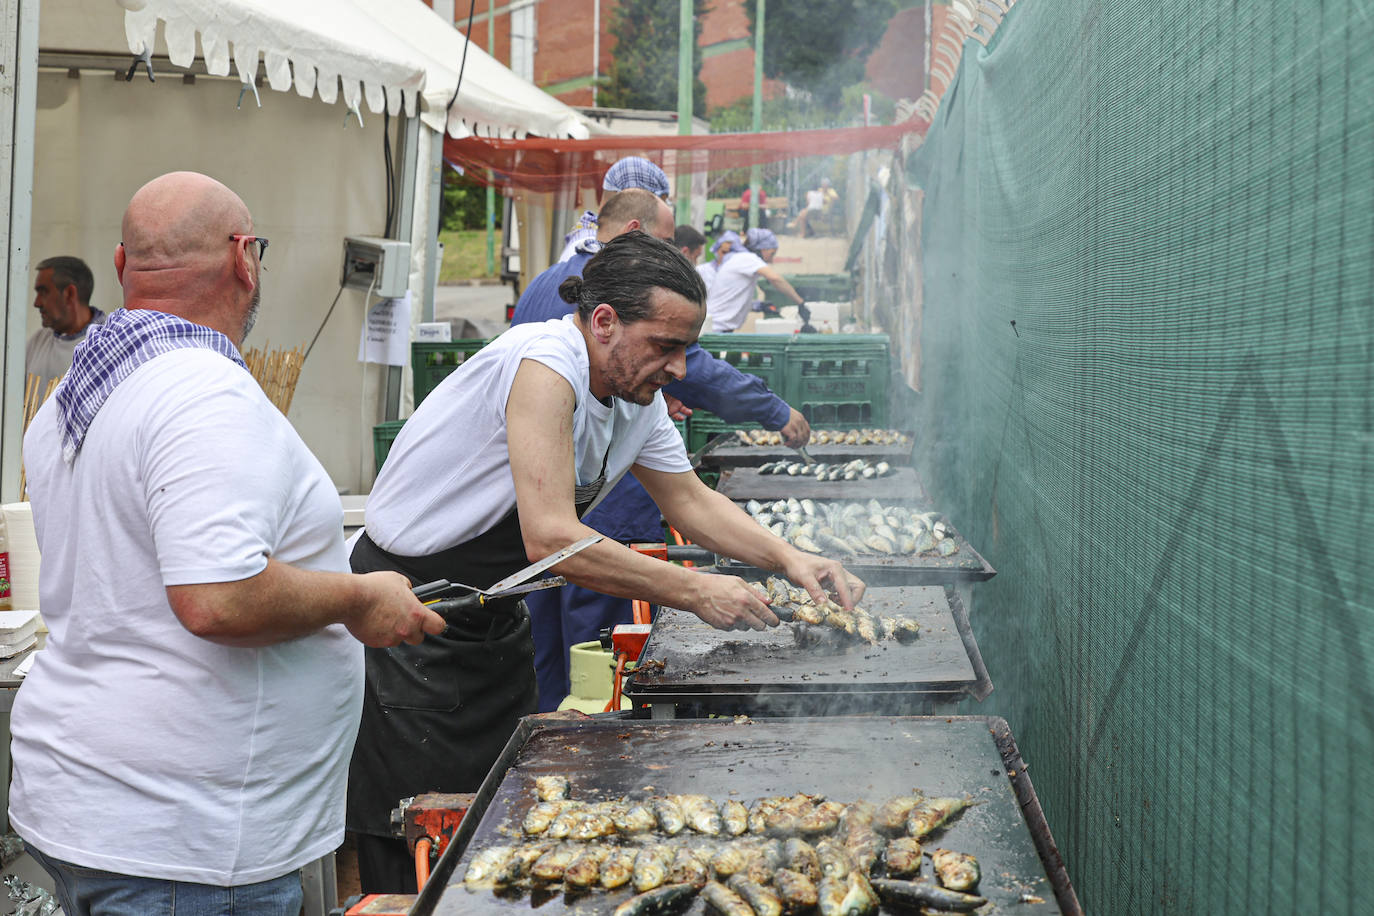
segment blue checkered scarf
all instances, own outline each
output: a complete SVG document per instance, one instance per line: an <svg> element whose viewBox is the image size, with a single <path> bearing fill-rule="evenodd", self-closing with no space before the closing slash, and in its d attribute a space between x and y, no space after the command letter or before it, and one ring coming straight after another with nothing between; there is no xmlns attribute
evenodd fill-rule
<svg viewBox="0 0 1374 916"><path fill-rule="evenodd" d="M146 309L118 309L109 315L103 324L90 326L84 341L75 348L71 367L55 394L59 422L63 428L62 449L64 462L73 462L96 415L116 386L146 361L177 349L195 347L210 349L233 361L246 370L246 365L233 343L222 333L173 315Z"/></svg>
<svg viewBox="0 0 1374 916"><path fill-rule="evenodd" d="M621 191L631 188L638 188L646 190L660 197L669 194L671 190L667 176L663 170L648 159L633 156L621 159L612 165L603 179L603 191Z"/></svg>

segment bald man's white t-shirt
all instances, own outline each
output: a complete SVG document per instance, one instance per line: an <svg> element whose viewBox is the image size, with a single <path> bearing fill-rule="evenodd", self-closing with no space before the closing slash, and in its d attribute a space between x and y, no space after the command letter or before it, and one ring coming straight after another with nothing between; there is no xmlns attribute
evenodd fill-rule
<svg viewBox="0 0 1374 916"><path fill-rule="evenodd" d="M64 463L56 398L49 398L32 421L23 444L36 533L42 556L39 597L50 635L17 697L12 716L14 776L9 817L20 835L44 853L78 865L129 875L229 886L277 878L333 850L342 842L347 770L362 708L363 647L340 625L263 648L230 647L196 636L184 627L167 603L166 586L238 581L262 573L270 558L307 570L347 572L339 494L324 469L246 369L208 349L186 348L159 355L132 371L101 406L72 465Z"/></svg>

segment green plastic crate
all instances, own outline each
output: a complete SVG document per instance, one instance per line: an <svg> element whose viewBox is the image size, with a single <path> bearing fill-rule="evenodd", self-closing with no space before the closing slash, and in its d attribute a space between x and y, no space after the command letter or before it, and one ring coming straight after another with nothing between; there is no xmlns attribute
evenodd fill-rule
<svg viewBox="0 0 1374 916"><path fill-rule="evenodd" d="M461 339L445 343L419 342L412 343L411 358L412 362L414 402L416 406L445 378L467 359L487 344L489 339Z"/></svg>
<svg viewBox="0 0 1374 916"><path fill-rule="evenodd" d="M689 454L697 452L718 434L742 428L750 428L749 425L730 424L715 415L703 410L696 410L690 418L687 443L687 449Z"/></svg>
<svg viewBox="0 0 1374 916"><path fill-rule="evenodd" d="M787 351L784 399L802 413L814 427L852 426L886 426L888 416L888 395L891 361L888 335L806 335L793 338Z"/></svg>
<svg viewBox="0 0 1374 916"><path fill-rule="evenodd" d="M374 426L374 448L375 470L379 472L399 431L404 424L404 420L386 421Z"/></svg>
<svg viewBox="0 0 1374 916"><path fill-rule="evenodd" d="M770 389L781 396L785 382L786 352L790 335L749 334L732 334L705 334L700 336L699 343L706 352L713 356L724 360L743 372L758 376L763 379Z"/></svg>
<svg viewBox="0 0 1374 916"><path fill-rule="evenodd" d="M783 276L803 299L812 301L843 302L851 301L854 296L854 287L852 278L847 274L803 274ZM759 286L766 300L780 307L794 304L792 300L765 279L760 279Z"/></svg>

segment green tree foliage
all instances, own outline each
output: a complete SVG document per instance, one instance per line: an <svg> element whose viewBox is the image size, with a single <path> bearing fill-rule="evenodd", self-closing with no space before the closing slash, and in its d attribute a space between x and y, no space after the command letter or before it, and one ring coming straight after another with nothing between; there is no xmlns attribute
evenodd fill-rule
<svg viewBox="0 0 1374 916"><path fill-rule="evenodd" d="M838 111L844 91L864 79L864 67L870 53L877 47L892 16L900 9L916 5L915 0L807 0L803 2L780 2L774 0L766 6L764 45L764 74L812 95L822 109ZM752 33L756 26L756 4L748 1L746 5Z"/></svg>
<svg viewBox="0 0 1374 916"><path fill-rule="evenodd" d="M486 194L484 185L454 171L446 169L443 184L440 218L440 228L446 230L473 229L484 229L486 224ZM502 214L501 198L497 196L496 226L500 226Z"/></svg>
<svg viewBox="0 0 1374 916"><path fill-rule="evenodd" d="M605 107L676 111L678 100L679 0L620 0L612 15L608 31L616 40L612 62L598 94L598 105ZM701 17L706 10L698 1L696 9L693 64L693 113L699 117L705 114L705 86L697 76L701 69L701 51L699 44Z"/></svg>

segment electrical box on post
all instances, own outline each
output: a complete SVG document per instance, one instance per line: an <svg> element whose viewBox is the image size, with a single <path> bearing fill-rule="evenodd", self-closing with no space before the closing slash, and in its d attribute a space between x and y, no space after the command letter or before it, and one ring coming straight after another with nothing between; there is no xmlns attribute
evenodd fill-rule
<svg viewBox="0 0 1374 916"><path fill-rule="evenodd" d="M368 291L381 298L396 298L404 296L408 285L410 246L408 242L378 237L359 236L345 238L341 286Z"/></svg>

